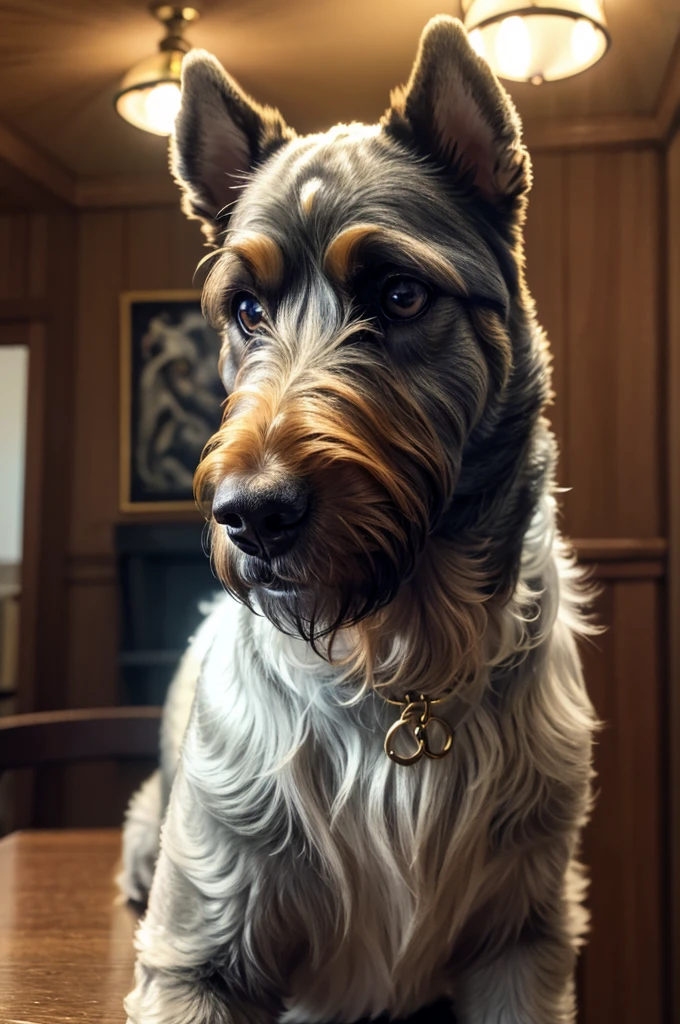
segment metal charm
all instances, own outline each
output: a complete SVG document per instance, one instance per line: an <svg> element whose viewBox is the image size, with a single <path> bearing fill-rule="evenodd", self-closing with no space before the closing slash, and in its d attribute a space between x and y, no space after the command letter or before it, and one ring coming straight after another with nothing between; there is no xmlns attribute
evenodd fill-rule
<svg viewBox="0 0 680 1024"><path fill-rule="evenodd" d="M431 704L441 702L429 700L421 694L414 700L407 694L404 702L388 701L403 708L400 717L389 729L385 738L384 748L388 757L397 764L405 766L415 764L424 756L434 759L442 759L450 750L453 743L453 736L449 724L444 720L431 714ZM412 735L416 745L413 753L404 755L397 752L394 748L393 742L399 730L407 728L408 735ZM435 721L444 734L444 744L438 749L432 746L427 728Z"/></svg>

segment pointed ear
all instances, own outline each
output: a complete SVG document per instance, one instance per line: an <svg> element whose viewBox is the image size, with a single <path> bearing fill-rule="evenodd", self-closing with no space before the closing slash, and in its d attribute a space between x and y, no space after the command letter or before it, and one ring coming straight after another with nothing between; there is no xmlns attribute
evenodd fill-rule
<svg viewBox="0 0 680 1024"><path fill-rule="evenodd" d="M440 15L429 21L422 34L418 53L408 84L393 92L389 109L384 120L386 130L453 172L460 183L472 185L480 196L510 211L521 204L521 197L530 188L531 172L528 154L521 141L521 123L512 102L485 61L473 51L461 22L448 16Z"/></svg>
<svg viewBox="0 0 680 1024"><path fill-rule="evenodd" d="M217 59L205 51L195 50L188 53L182 64L182 100L171 145L171 170L183 193L183 207L188 217L203 221L202 231L214 246L227 226L229 206L238 198L238 187L242 182L242 176L272 153L276 148L295 136L277 110L259 105L244 93L235 81L226 73Z"/></svg>

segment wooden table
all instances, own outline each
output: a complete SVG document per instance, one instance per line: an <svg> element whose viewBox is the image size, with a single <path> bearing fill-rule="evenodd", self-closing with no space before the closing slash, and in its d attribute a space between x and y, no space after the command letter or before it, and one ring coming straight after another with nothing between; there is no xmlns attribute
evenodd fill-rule
<svg viewBox="0 0 680 1024"><path fill-rule="evenodd" d="M133 940L137 917L129 908L116 902L117 891L113 881L120 855L120 834L119 830L18 832L0 841L0 1024L124 1024L123 998L131 988L134 961ZM449 1008L444 1004L421 1011L402 1024L453 1024Z"/></svg>
<svg viewBox="0 0 680 1024"><path fill-rule="evenodd" d="M58 832L54 831L16 833L0 841L0 1024L124 1024L123 998L132 986L133 949L132 940L137 918L128 907L115 904L116 890L113 880L120 855L120 834L119 830Z"/></svg>

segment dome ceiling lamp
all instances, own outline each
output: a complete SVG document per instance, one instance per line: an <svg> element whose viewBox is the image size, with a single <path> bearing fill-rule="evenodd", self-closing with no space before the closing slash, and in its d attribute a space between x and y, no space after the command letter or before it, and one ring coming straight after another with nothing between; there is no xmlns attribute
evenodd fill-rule
<svg viewBox="0 0 680 1024"><path fill-rule="evenodd" d="M171 135L181 102L180 73L182 61L192 45L183 37L187 26L198 21L199 13L194 7L164 4L153 4L149 9L165 28L166 34L159 44L159 52L135 64L124 77L114 98L115 109L126 121L139 128L157 135L166 136Z"/></svg>
<svg viewBox="0 0 680 1024"><path fill-rule="evenodd" d="M489 0L463 0L464 23L473 47L500 77L513 81L528 82L536 85L573 76L591 67L605 55L610 43L602 0Z"/></svg>

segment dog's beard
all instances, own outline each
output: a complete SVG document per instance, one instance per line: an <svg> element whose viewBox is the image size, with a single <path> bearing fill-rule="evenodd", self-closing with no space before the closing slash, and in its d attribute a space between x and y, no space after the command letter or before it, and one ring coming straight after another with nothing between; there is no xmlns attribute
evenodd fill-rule
<svg viewBox="0 0 680 1024"><path fill-rule="evenodd" d="M212 557L214 568L228 591L236 598L264 615L281 631L299 636L315 645L323 640L330 641L338 630L357 624L391 602L401 587L413 574L426 541L427 533L413 525L402 522L378 549L352 549L339 538L322 540L310 539L287 555L267 561L240 552L229 540L223 527L212 523Z"/></svg>
<svg viewBox="0 0 680 1024"><path fill-rule="evenodd" d="M278 367L270 351L270 365L255 352L240 385L230 396L223 425L208 447L196 475L196 495L207 512L222 481L230 477L250 482L305 481L311 504L299 537L285 555L261 561L236 549L225 528L213 524L212 554L215 571L229 592L268 617L282 631L298 634L313 643L346 627L360 622L392 601L401 585L411 576L430 533L453 495L466 423L447 407L445 438L405 384L375 352L341 345L342 332L324 355L329 367L304 372L294 363ZM287 346L280 339L280 349L270 349L282 358ZM356 324L344 332L351 338Z"/></svg>

